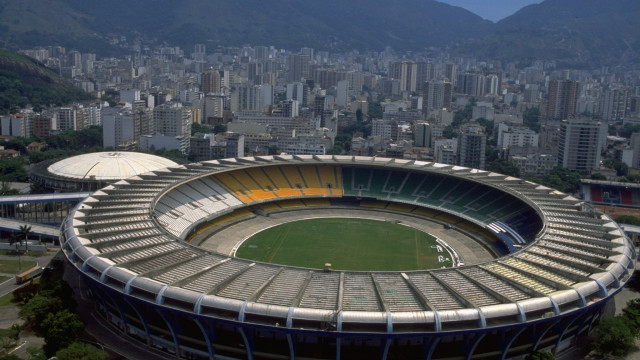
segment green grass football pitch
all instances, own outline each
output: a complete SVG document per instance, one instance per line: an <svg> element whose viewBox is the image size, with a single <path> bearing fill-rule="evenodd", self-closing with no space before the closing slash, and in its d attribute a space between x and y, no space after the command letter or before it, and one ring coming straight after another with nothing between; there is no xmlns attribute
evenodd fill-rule
<svg viewBox="0 0 640 360"><path fill-rule="evenodd" d="M451 255L438 244L433 236L413 228L389 222L365 219L328 218L295 221L275 226L264 230L247 239L237 250L236 257L278 264L314 268L323 268L325 263L331 263L334 270L375 271L388 271L411 270L452 267Z"/></svg>

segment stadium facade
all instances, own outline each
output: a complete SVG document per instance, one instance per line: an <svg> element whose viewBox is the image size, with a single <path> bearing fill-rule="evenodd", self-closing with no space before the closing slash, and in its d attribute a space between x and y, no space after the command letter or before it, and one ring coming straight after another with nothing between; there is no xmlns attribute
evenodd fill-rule
<svg viewBox="0 0 640 360"><path fill-rule="evenodd" d="M130 337L183 358L284 359L484 359L515 358L542 348L558 352L573 346L577 337L589 332L609 299L622 289L634 269L634 248L614 221L575 198L531 182L481 170L409 160L345 156L264 156L208 161L149 172L109 185L79 204L60 229L63 249L71 266L83 277L104 317ZM205 237L215 237L217 229L271 213L307 208L355 207L378 202L395 210L457 228L500 255L492 261L446 269L397 272L361 272L298 268L246 260L204 250L195 245Z"/></svg>

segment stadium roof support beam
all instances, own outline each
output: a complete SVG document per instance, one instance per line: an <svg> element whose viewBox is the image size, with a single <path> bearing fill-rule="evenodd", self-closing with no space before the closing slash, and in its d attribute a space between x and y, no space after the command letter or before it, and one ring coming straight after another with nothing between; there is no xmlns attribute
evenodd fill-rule
<svg viewBox="0 0 640 360"><path fill-rule="evenodd" d="M556 281L522 269L506 263L502 261L498 261L499 264L510 269L515 272L540 282L557 290L568 290L573 288L571 287L560 283Z"/></svg>
<svg viewBox="0 0 640 360"><path fill-rule="evenodd" d="M292 301L292 305L290 306L297 307L298 307L306 290L306 289L311 281L314 272L310 270L307 274L298 292Z"/></svg>
<svg viewBox="0 0 640 360"><path fill-rule="evenodd" d="M264 281L262 285L255 290L247 300L247 301L251 302L255 302L262 294L266 288L270 285L277 276L284 271L284 268L280 268L276 273L271 276L265 281Z"/></svg>
<svg viewBox="0 0 640 360"><path fill-rule="evenodd" d="M479 306L459 292L455 287L451 286L445 281L440 278L437 274L438 273L432 273L433 278L443 287L450 291L460 302L461 303L470 308L475 308L475 309L479 308Z"/></svg>
<svg viewBox="0 0 640 360"><path fill-rule="evenodd" d="M557 268L546 264L540 263L523 258L518 258L518 260L529 264L558 274L577 283L578 282L588 281L591 280L589 277L576 274L577 273L572 273L563 269Z"/></svg>
<svg viewBox="0 0 640 360"><path fill-rule="evenodd" d="M379 284L377 283L375 274L370 274L375 289L377 298L380 304L382 305L383 311L388 312L390 312L390 309L388 305L385 301L383 295L382 297L382 292Z"/></svg>
<svg viewBox="0 0 640 360"><path fill-rule="evenodd" d="M199 271L179 280L177 280L170 284L171 286L178 287L182 287L187 284L203 275L205 273L217 267L226 262L231 260L231 258L225 258L215 263L208 267L203 268Z"/></svg>
<svg viewBox="0 0 640 360"><path fill-rule="evenodd" d="M116 257L122 254L130 254L130 253L155 247L159 245L168 243L172 243L172 241L168 240L166 242L160 243L156 243L143 246L142 247L132 248L116 251L112 253L103 253L99 255L105 257L112 258ZM147 262L167 255L167 252L162 252L133 260L125 262L120 262L119 265L120 267L129 269L132 267L141 263ZM173 253L177 250L172 250ZM107 256L103 254L109 254Z"/></svg>
<svg viewBox="0 0 640 360"><path fill-rule="evenodd" d="M501 302L506 303L514 303L517 301L514 299L510 299L510 298L506 296L479 282L474 280L474 278L465 274L457 269L455 269L455 271L477 286L482 289Z"/></svg>
<svg viewBox="0 0 640 360"><path fill-rule="evenodd" d="M114 246L125 243L130 243L133 241L137 241L144 240L150 238L158 238L158 234L151 234L147 235L143 235L135 237L135 239L127 238L122 238L104 241L88 244L85 246L93 248L99 251L105 247L109 247ZM107 254L110 252L103 252L103 254ZM84 238L87 238L83 235L80 235ZM169 241L169 239L166 240ZM128 250L131 251L131 249ZM157 244L159 243L154 243Z"/></svg>
<svg viewBox="0 0 640 360"><path fill-rule="evenodd" d="M339 284L337 298L337 306L336 311L341 311L342 309L343 300L344 294L344 283L345 273L341 271L339 279Z"/></svg>
<svg viewBox="0 0 640 360"><path fill-rule="evenodd" d="M247 271L257 264L255 263L251 263L229 276L221 282L208 291L207 294L212 295L216 295L221 291L229 284L234 280Z"/></svg>
<svg viewBox="0 0 640 360"><path fill-rule="evenodd" d="M563 249L559 249L551 247L543 243L538 244L542 248L546 249L573 257L587 261L592 261L597 259L599 262L609 264L616 262L612 260L607 258L593 255L586 255L581 253ZM581 264L586 267L591 268L594 270L601 271L602 269L577 262L576 261L575 265Z"/></svg>
<svg viewBox="0 0 640 360"><path fill-rule="evenodd" d="M596 243L604 241L598 240L593 240L581 238L580 237L570 238L567 236L551 235L546 235L542 240L548 242L566 246L570 245L572 247L584 251L596 253L604 257L608 257L617 255L622 254L618 251L610 250L613 248L608 246L605 248L602 248L606 246L597 246ZM615 245L610 242L606 242L607 245ZM580 240L576 240L576 238Z"/></svg>
<svg viewBox="0 0 640 360"><path fill-rule="evenodd" d="M184 262L179 262L165 266L161 267L141 273L139 273L139 276L143 276L149 278L153 278L158 275L165 273L172 270L177 267L184 266L186 262L189 262L194 260L199 259L205 256L207 256L203 254L199 254L201 255L194 256L192 257L188 260Z"/></svg>
<svg viewBox="0 0 640 360"><path fill-rule="evenodd" d="M422 293L414 283L410 280L409 276L405 273L401 273L402 278L403 278L408 285L411 290L426 311L431 311L435 312L436 311L436 307L432 305L429 301Z"/></svg>

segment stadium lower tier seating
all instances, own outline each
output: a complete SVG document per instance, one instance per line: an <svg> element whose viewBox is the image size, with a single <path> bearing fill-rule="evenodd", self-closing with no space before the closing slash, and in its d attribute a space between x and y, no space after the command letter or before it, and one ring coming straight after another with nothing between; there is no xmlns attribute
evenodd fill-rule
<svg viewBox="0 0 640 360"><path fill-rule="evenodd" d="M342 168L344 195L359 197L375 198L381 200L408 202L464 215L487 225L496 221L501 221L512 229L521 234L526 241L532 240L540 226L538 218L532 210L520 200L492 187L442 174L425 174L399 170L372 169L368 167L359 167L355 166ZM372 203L371 208L380 204Z"/></svg>

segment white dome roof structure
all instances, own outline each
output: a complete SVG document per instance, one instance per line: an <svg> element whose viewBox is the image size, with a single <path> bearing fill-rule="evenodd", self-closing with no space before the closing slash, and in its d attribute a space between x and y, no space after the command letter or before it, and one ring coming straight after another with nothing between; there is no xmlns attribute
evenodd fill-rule
<svg viewBox="0 0 640 360"><path fill-rule="evenodd" d="M178 165L177 163L162 157L143 153L131 152L99 152L75 156L57 162L49 166L47 169L49 173L63 177L75 179L86 179L108 181L119 180L124 179L148 172Z"/></svg>

